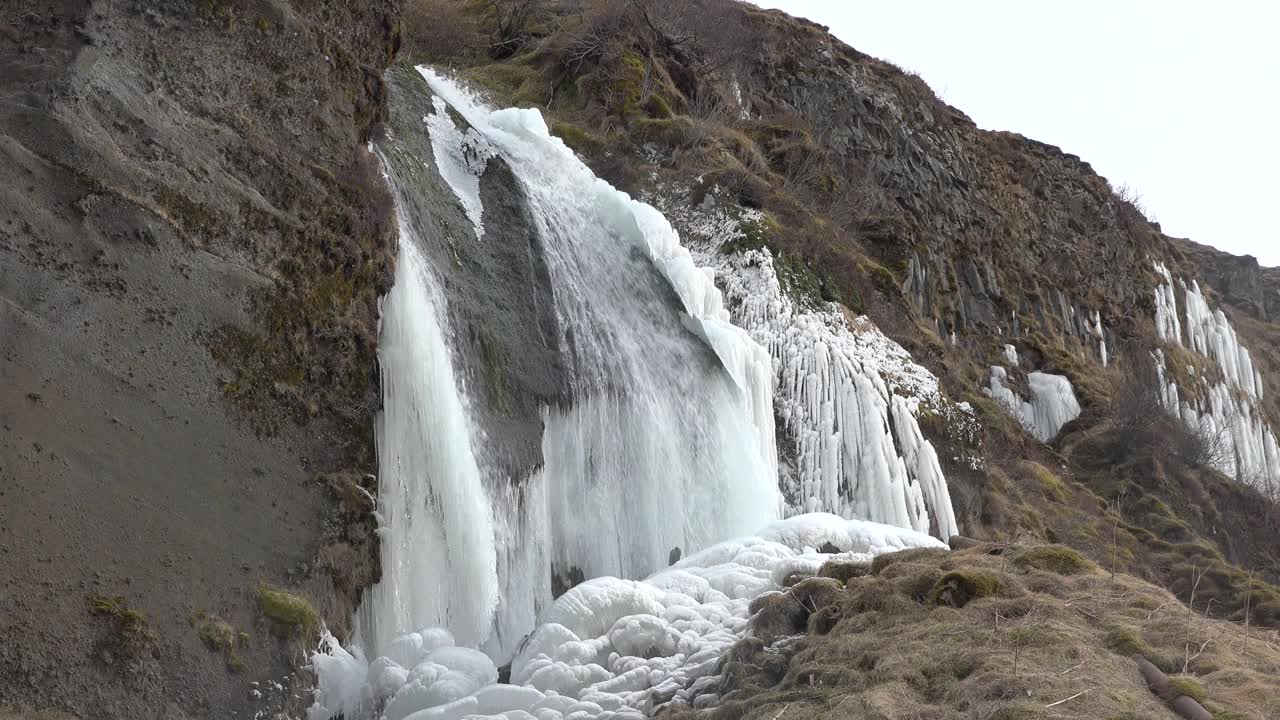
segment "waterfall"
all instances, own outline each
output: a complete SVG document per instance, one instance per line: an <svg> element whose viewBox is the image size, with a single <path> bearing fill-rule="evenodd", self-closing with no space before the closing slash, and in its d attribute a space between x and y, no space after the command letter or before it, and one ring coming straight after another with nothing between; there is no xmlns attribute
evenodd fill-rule
<svg viewBox="0 0 1280 720"><path fill-rule="evenodd" d="M432 99L418 132L429 132L436 170L474 231L460 242L494 242L495 226L487 227L482 184L489 162L503 162L519 184L549 284L557 329L551 339L566 390L542 410L541 463L528 477L510 478L493 459L504 438L486 435L456 355L458 329L449 328L450 267L432 266L427 250L437 225L406 212L405 186L416 180L388 166L388 180L396 192L401 234L396 283L383 304L380 354L385 402L378 428L383 576L359 609L355 639L345 648L328 635L312 661L319 683L311 718L457 718L519 710L543 717L640 718L673 699L693 700L725 651L746 632L748 602L796 570L813 572L830 557L867 561L878 552L944 544L917 530L817 513L783 519L774 428L773 359L749 334L733 324L711 272L698 267L663 214L599 180L547 127L537 110L489 110L454 81L423 67ZM894 415L915 464L937 466L904 404ZM552 602L552 576L582 581ZM497 684L497 664L510 660L512 684ZM946 487L939 473L926 479L930 494Z"/></svg>

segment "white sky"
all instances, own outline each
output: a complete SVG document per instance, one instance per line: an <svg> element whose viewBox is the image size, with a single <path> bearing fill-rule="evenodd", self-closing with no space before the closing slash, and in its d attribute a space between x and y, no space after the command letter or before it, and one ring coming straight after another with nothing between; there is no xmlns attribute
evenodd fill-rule
<svg viewBox="0 0 1280 720"><path fill-rule="evenodd" d="M849 46L918 73L945 101L969 115L982 128L1014 131L1080 156L1115 185L1130 184L1165 232L1240 254L1252 254L1265 265L1280 266L1280 233L1272 214L1280 210L1280 3L1267 0L1175 1L1091 0L1049 3L1036 0L986 0L971 2L936 0L752 0L826 25Z"/></svg>

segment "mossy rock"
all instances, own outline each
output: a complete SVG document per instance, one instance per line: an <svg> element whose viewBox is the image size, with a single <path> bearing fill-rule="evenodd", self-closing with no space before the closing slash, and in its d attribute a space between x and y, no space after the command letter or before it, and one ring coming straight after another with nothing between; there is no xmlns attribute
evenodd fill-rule
<svg viewBox="0 0 1280 720"><path fill-rule="evenodd" d="M949 551L941 548L915 548L879 555L874 558L871 567L871 575L880 575L887 567L900 562L925 562L931 560L940 560L947 555Z"/></svg>
<svg viewBox="0 0 1280 720"><path fill-rule="evenodd" d="M1055 573L1061 575L1078 575L1091 573L1097 569L1096 565L1074 550L1065 546L1051 545L1030 548L1019 553L1014 558L1015 564Z"/></svg>
<svg viewBox="0 0 1280 720"><path fill-rule="evenodd" d="M1106 645L1116 653L1129 657L1139 654L1143 655L1147 660L1166 673L1175 671L1174 664L1151 648L1139 635L1133 628L1117 624L1107 626L1105 639Z"/></svg>
<svg viewBox="0 0 1280 720"><path fill-rule="evenodd" d="M1030 461L1026 461L1021 464L1022 469L1034 480L1038 488L1048 499L1060 503L1066 503L1069 499L1070 495L1063 481L1053 472L1041 464Z"/></svg>
<svg viewBox="0 0 1280 720"><path fill-rule="evenodd" d="M871 570L869 564L847 561L828 561L819 569L818 576L822 577L833 578L844 584L853 578L867 576Z"/></svg>
<svg viewBox="0 0 1280 720"><path fill-rule="evenodd" d="M260 584L256 592L259 607L264 616L273 622L276 632L283 635L299 629L309 634L319 632L319 617L310 601L303 595L291 593L279 588L264 584Z"/></svg>
<svg viewBox="0 0 1280 720"><path fill-rule="evenodd" d="M244 663L238 654L238 648L247 647L250 638L246 632L239 632L228 622L216 615L208 615L203 612L196 612L191 619L201 641L212 651L222 653L228 669L237 673L244 669Z"/></svg>
<svg viewBox="0 0 1280 720"><path fill-rule="evenodd" d="M118 622L122 634L141 638L150 637L146 625L146 617L142 612L128 606L124 596L108 596L97 594L91 594L87 598L91 614L112 617Z"/></svg>
<svg viewBox="0 0 1280 720"><path fill-rule="evenodd" d="M971 568L950 571L942 576L933 587L929 595L931 601L939 605L947 605L960 609L974 599L995 596L1004 590L1004 584L999 576L989 571Z"/></svg>
<svg viewBox="0 0 1280 720"><path fill-rule="evenodd" d="M601 138L576 125L558 120L553 120L550 125L551 134L561 139L570 149L582 155L588 155L600 149L603 145Z"/></svg>
<svg viewBox="0 0 1280 720"><path fill-rule="evenodd" d="M1169 684L1173 697L1184 696L1188 697L1203 705L1207 698L1207 694L1203 687L1194 679L1187 677L1170 678Z"/></svg>

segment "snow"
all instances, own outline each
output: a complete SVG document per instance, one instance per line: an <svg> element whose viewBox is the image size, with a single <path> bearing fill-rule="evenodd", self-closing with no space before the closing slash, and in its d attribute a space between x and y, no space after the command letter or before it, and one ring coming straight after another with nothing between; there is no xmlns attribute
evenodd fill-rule
<svg viewBox="0 0 1280 720"><path fill-rule="evenodd" d="M1033 436L1043 442L1047 442L1055 437L1063 426L1078 416L1081 409L1069 379L1064 376L1039 372L1028 373L1028 383L1031 394L1030 400L1025 400L1007 386L1008 378L1007 369L993 365L990 369L989 386L983 391L1004 406Z"/></svg>
<svg viewBox="0 0 1280 720"><path fill-rule="evenodd" d="M716 281L727 299L734 322L766 349L772 359L774 410L793 454L781 472L786 514L829 512L848 518L862 518L948 537L958 531L944 475L932 445L921 435L916 415L922 406L933 412L963 414L944 402L935 377L864 317L847 317L835 306L801 307L782 290L769 249L722 252L726 244L742 236L742 223L758 221L758 215L716 204L695 208L659 195L653 201L692 237L691 248L700 263L714 269Z"/></svg>
<svg viewBox="0 0 1280 720"><path fill-rule="evenodd" d="M749 601L763 593L777 590L790 572L815 572L829 559L869 563L876 555L916 547L946 547L938 539L907 529L817 513L771 522L753 535L713 545L643 580L598 577L576 585L553 603L511 664L511 684L496 684L497 667L485 654L449 644L449 634L434 628L407 634L389 645L388 653L367 663L358 650L350 654L327 635L311 662L321 682L308 720L327 720L343 712L347 718L380 717L390 720L477 717L534 717L541 720L645 718L672 700L690 701L702 686L697 681L717 674L721 656L749 631ZM829 543L840 550L826 555L814 550Z"/></svg>
<svg viewBox="0 0 1280 720"><path fill-rule="evenodd" d="M485 169L488 159L495 153L484 138L472 128L460 130L448 112L448 106L442 98L436 96L433 100L434 112L423 118L428 127L433 153L438 170L455 194L473 225L477 239L482 238L484 231L482 219L483 209L479 189L479 180Z"/></svg>

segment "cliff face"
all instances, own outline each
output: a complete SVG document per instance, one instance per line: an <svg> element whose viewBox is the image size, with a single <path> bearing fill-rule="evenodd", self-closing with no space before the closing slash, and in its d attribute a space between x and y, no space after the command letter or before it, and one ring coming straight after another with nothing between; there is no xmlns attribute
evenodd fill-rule
<svg viewBox="0 0 1280 720"><path fill-rule="evenodd" d="M496 103L536 107L548 116L550 128L613 184L658 203L694 245L701 241L699 224L677 219L713 207L744 218L740 239L723 247L731 265L755 249L770 252L782 284L800 306L836 302L853 315L864 314L937 376L949 401L970 403L982 431L926 414L920 423L937 448L963 533L994 538L1030 537L1067 544L1183 594L1192 568L1215 565L1215 596L1241 618L1253 573L1280 581L1274 549L1276 483L1271 468L1278 401L1270 386L1276 372L1274 273L1253 263L1170 237L1078 156L1015 134L984 131L935 96L919 78L848 47L812 23L737 3L602 2L536 3L499 47L492 44L495 17L452 4L461 41L444 42L427 28L410 26L406 38L416 60L458 66L462 77L493 93ZM1179 333L1161 333L1158 320L1177 315ZM1038 416L1011 421L1008 404ZM1174 298L1161 310L1158 287ZM992 366L1004 367L998 389ZM1280 593L1267 602L1280 611Z"/></svg>
<svg viewBox="0 0 1280 720"><path fill-rule="evenodd" d="M0 325L0 548L0 706L59 709L84 717L201 717L296 704L289 681L298 631L284 625L280 640L260 612L254 589L263 582L301 591L333 627L345 628L361 589L376 577L376 545L353 484L373 470L372 412L378 405L375 358L376 300L390 282L391 206L364 145L384 108L381 71L398 47L398 2L287 2L279 0L40 2L16 0L0 9ZM345 506L330 487L347 490Z"/></svg>

